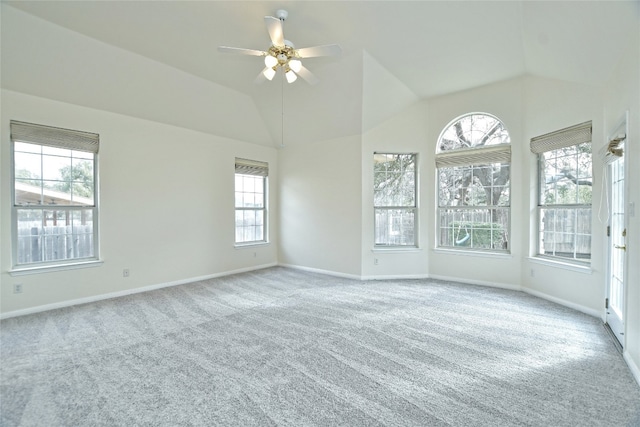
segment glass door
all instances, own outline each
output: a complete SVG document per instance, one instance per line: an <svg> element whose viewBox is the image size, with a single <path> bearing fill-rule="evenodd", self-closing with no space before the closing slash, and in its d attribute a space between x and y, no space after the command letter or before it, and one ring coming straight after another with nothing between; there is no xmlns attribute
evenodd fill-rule
<svg viewBox="0 0 640 427"><path fill-rule="evenodd" d="M611 200L609 242L609 279L608 300L605 320L622 346L624 346L624 330L625 284L626 244L625 199L625 157L621 157L609 165Z"/></svg>

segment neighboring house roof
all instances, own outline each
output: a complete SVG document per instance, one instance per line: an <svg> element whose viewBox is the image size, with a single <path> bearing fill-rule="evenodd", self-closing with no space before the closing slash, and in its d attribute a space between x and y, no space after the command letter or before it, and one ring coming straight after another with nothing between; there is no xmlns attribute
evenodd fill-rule
<svg viewBox="0 0 640 427"><path fill-rule="evenodd" d="M92 199L54 190L19 182L15 183L16 200L20 200L22 205L41 205L54 207L55 205L68 206L94 206L94 201Z"/></svg>

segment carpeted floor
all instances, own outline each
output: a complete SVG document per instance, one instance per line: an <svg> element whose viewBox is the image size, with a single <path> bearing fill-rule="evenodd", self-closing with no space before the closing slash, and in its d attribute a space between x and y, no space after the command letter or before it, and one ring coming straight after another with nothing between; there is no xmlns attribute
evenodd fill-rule
<svg viewBox="0 0 640 427"><path fill-rule="evenodd" d="M1 321L1 426L320 426L629 426L640 425L640 389L599 320L520 292L427 280L398 280L363 282L280 268L274 268Z"/></svg>

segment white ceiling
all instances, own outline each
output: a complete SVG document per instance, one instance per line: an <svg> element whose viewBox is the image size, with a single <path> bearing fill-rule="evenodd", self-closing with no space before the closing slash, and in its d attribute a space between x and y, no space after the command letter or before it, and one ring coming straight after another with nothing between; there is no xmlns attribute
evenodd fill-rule
<svg viewBox="0 0 640 427"><path fill-rule="evenodd" d="M363 130L363 89L363 76L371 59L395 79L394 84L413 96L405 96L395 104L398 108L414 99L429 98L528 74L592 85L602 85L638 30L640 12L639 1L281 1L277 2L207 1L12 1L5 3L17 9L91 38L167 65L250 98L263 122L267 134L246 135L244 131L221 131L221 135L271 145L280 141L281 121L281 83L275 80L258 86L252 82L262 67L261 58L227 55L216 52L218 44L264 50L270 44L262 17L284 8L290 13L285 25L285 36L299 48L334 43L341 45L344 54L339 58L316 58L304 60L304 64L321 79L318 85L310 86L301 79L285 88L287 132L304 141L314 141L356 134ZM9 72L2 86L23 90ZM175 119L176 124L209 131L204 123L200 126ZM3 73L7 60L3 57Z"/></svg>

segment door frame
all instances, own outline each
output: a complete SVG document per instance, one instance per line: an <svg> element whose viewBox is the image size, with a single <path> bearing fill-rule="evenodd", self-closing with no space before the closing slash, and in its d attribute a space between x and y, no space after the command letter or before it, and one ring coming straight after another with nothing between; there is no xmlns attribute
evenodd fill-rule
<svg viewBox="0 0 640 427"><path fill-rule="evenodd" d="M612 260L614 252L621 250L613 248L613 231L611 231L613 202L611 164L605 164L604 175L606 189L605 197L607 197L607 231L606 242L607 250L605 251L606 263L606 282L605 297L607 302L610 301L612 288ZM607 139L607 145L617 134L625 133L624 145L625 143L625 151L622 158L624 173L623 205L624 213L622 228L628 231L628 224L629 216L627 206L628 195L629 191L628 178L629 173L628 166L628 157L627 155L629 143L629 130L628 125L629 113L627 110L624 115ZM622 326L621 337L612 330L612 332L621 345L623 349L626 348L626 333L628 298L628 286L627 282L628 274L628 253L625 249L623 256L624 263L622 274L623 281L622 300ZM603 315L605 323L611 330L608 320L609 309L608 304Z"/></svg>

